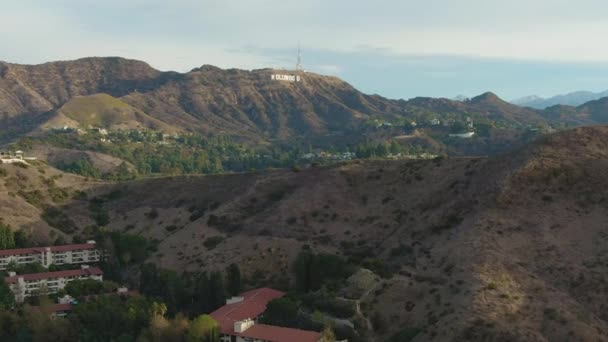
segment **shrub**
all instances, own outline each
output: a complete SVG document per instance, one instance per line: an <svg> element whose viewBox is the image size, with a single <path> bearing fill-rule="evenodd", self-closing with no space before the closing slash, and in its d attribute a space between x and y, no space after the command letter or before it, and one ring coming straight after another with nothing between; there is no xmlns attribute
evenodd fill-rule
<svg viewBox="0 0 608 342"><path fill-rule="evenodd" d="M23 198L30 204L34 206L39 207L41 206L44 198L41 192L38 190L27 192L28 191L19 190L17 194Z"/></svg>
<svg viewBox="0 0 608 342"><path fill-rule="evenodd" d="M146 217L153 220L154 219L158 218L159 214L157 209L156 208L152 208L147 214L146 212Z"/></svg>
<svg viewBox="0 0 608 342"><path fill-rule="evenodd" d="M43 220L47 222L50 226L55 228L67 234L75 232L77 229L76 225L64 212L57 208L50 207L45 210L41 216Z"/></svg>
<svg viewBox="0 0 608 342"><path fill-rule="evenodd" d="M168 225L170 226L166 226L165 229L166 230L169 232L172 232L178 229L178 226L176 225Z"/></svg>
<svg viewBox="0 0 608 342"><path fill-rule="evenodd" d="M413 253L413 249L410 246L401 244L399 247L394 247L396 248L391 249L390 254L392 257L405 256L410 255Z"/></svg>
<svg viewBox="0 0 608 342"><path fill-rule="evenodd" d="M220 243L224 241L225 238L221 236L214 236L206 239L203 243L204 246L209 250L211 250L217 247Z"/></svg>

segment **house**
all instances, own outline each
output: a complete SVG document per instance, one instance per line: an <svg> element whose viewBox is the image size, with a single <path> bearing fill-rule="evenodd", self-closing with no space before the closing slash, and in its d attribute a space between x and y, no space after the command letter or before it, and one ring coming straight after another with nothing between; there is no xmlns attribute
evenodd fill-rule
<svg viewBox="0 0 608 342"><path fill-rule="evenodd" d="M9 286L15 297L16 302L23 302L25 298L42 294L49 294L56 293L60 290L65 288L68 283L74 280L78 280L91 279L101 281L103 280L103 274L102 270L96 267L91 268L86 265L82 265L80 269L52 272L17 275L13 272L9 272L9 276L4 279Z"/></svg>
<svg viewBox="0 0 608 342"><path fill-rule="evenodd" d="M475 132L466 132L468 133L454 134L449 134L450 137L460 138L467 139L472 138L475 134Z"/></svg>
<svg viewBox="0 0 608 342"><path fill-rule="evenodd" d="M27 160L35 160L38 158L32 157L24 157L24 155L23 151L18 150L13 154L10 152L0 152L0 163L3 164L9 164L20 163L28 165Z"/></svg>
<svg viewBox="0 0 608 342"><path fill-rule="evenodd" d="M312 331L280 327L262 324L258 324L259 317L263 315L267 305L272 300L283 297L286 293L269 288L261 288L242 293L239 297L234 297L227 300L226 305L209 314L220 323L221 342L319 342L321 339L321 333Z"/></svg>
<svg viewBox="0 0 608 342"><path fill-rule="evenodd" d="M92 239L83 244L75 244L58 246L26 248L18 249L0 250L0 270L6 270L9 264L13 262L18 265L34 263L38 263L47 268L52 264L58 265L71 264L76 264L95 263L100 261L101 257L101 252L96 247L96 242Z"/></svg>

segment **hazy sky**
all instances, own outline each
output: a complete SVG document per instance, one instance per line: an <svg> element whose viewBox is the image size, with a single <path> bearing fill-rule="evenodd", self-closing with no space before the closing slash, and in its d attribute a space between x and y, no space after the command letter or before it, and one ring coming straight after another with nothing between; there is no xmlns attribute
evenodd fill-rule
<svg viewBox="0 0 608 342"><path fill-rule="evenodd" d="M471 96L490 90L507 99L533 94L550 95L583 89L596 91L608 89L608 19L608 0L373 0L164 0L3 0L0 9L0 60L27 64L92 56L119 56L141 59L162 70L186 71L204 64L251 69L266 67L294 67L298 42L302 45L305 67L312 71L340 76L365 92L396 98L420 96Z"/></svg>

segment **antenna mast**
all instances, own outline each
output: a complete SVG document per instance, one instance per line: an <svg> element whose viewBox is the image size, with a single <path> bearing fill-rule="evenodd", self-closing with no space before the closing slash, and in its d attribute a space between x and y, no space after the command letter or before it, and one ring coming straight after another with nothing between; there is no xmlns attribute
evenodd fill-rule
<svg viewBox="0 0 608 342"><path fill-rule="evenodd" d="M298 43L298 53L297 58L296 71L304 71L304 68L302 64L301 51L300 43Z"/></svg>

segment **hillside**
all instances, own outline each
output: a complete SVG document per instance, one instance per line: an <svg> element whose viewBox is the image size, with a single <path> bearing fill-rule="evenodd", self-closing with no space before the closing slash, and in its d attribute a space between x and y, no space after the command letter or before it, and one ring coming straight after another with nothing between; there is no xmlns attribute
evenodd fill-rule
<svg viewBox="0 0 608 342"><path fill-rule="evenodd" d="M121 100L104 93L94 95L74 97L62 106L54 113L53 117L42 126L43 129L61 129L65 127L74 128L93 128L97 127L115 130L135 130L147 129L159 131L170 132L180 131L179 129L170 126L156 119L152 118L139 110L134 108Z"/></svg>
<svg viewBox="0 0 608 342"><path fill-rule="evenodd" d="M444 99L418 98L407 101L386 99L380 96L363 94L341 79L306 72L301 74L302 82L290 82L271 80L272 73L295 73L291 71L265 69L249 71L234 69L224 70L206 65L186 73L160 72L143 62L113 57L109 58L86 58L73 61L55 62L38 65L22 65L0 62L0 116L3 120L0 139L5 142L41 128L98 126L108 129L142 128L168 132L177 131L215 135L227 135L249 144L262 144L300 140L331 143L358 140L369 134L369 121L380 120L402 129L394 135L402 134L411 122L427 125L434 119L440 120L445 130L458 130L458 124L470 116L491 145L495 135L509 137L509 143L516 143L519 136L532 126L547 132L553 126L560 126L562 115L547 115L542 111L511 105L490 92L463 102ZM424 132L434 139L446 132ZM589 123L587 121L569 120L569 124ZM489 143L481 139L481 145Z"/></svg>
<svg viewBox="0 0 608 342"><path fill-rule="evenodd" d="M406 327L420 331L413 341L545 341L604 340L608 338L608 316L602 303L606 301L606 191L608 184L602 172L608 165L608 127L580 128L547 136L529 146L495 158L456 158L410 161L361 161L304 170L148 179L117 184L84 182L87 196L74 197L56 205L79 228L72 234L86 236L85 227L96 224L90 202L103 197L102 208L109 213L109 228L139 234L157 242L157 251L150 259L161 266L178 270L220 269L233 261L241 264L245 277L264 284L283 284L296 254L306 244L318 251L335 253L385 276L362 301L363 315L379 317L386 323L374 333L368 332L368 340L382 340ZM4 164L11 177L35 180L37 176ZM14 215L14 210L2 205L0 215ZM27 212L33 228L38 211ZM13 201L3 192L5 204Z"/></svg>

